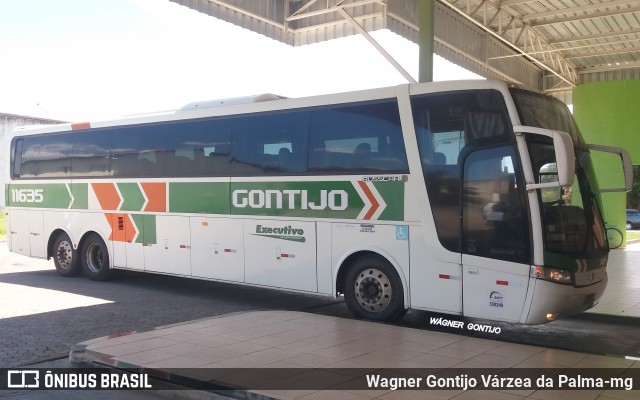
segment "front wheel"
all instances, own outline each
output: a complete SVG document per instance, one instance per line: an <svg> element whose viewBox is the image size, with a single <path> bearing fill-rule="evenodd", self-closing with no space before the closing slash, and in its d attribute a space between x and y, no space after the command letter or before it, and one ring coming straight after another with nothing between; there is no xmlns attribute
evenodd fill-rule
<svg viewBox="0 0 640 400"><path fill-rule="evenodd" d="M66 233L60 233L57 237L54 243L52 256L56 270L60 276L71 277L79 275L82 271L82 267L79 261L75 250L69 237Z"/></svg>
<svg viewBox="0 0 640 400"><path fill-rule="evenodd" d="M109 269L109 255L108 250L104 242L99 235L93 233L86 238L81 249L81 258L82 266L87 277L92 280L101 281L111 279L115 274L115 270Z"/></svg>
<svg viewBox="0 0 640 400"><path fill-rule="evenodd" d="M378 256L364 256L356 260L351 266L347 274L345 284L345 301L351 313L358 317L372 320L385 321L392 321L401 318L406 312L404 305L404 293L402 283L396 271L388 261Z"/></svg>
<svg viewBox="0 0 640 400"><path fill-rule="evenodd" d="M632 228L632 226L631 222L627 222L626 225L626 230L631 230Z"/></svg>

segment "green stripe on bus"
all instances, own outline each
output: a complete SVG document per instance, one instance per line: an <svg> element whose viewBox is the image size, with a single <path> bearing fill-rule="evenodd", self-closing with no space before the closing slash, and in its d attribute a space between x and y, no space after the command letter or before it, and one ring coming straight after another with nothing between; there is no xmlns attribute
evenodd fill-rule
<svg viewBox="0 0 640 400"><path fill-rule="evenodd" d="M355 219L362 210L365 204L350 181L321 181L319 182L241 182L231 183L231 213L235 215L253 215L276 216L321 218L334 218Z"/></svg>
<svg viewBox="0 0 640 400"><path fill-rule="evenodd" d="M156 215L146 214L130 214L132 222L135 226L138 231L138 234L135 240L135 243L156 244L157 242L157 238Z"/></svg>
<svg viewBox="0 0 640 400"><path fill-rule="evenodd" d="M144 233L144 243L151 244L157 244L157 234L156 219L155 215L144 214L143 217L143 227L142 229Z"/></svg>
<svg viewBox="0 0 640 400"><path fill-rule="evenodd" d="M72 198L66 185L62 183L40 184L12 184L9 185L7 196L7 206L14 207L43 208L55 208L66 209L71 206Z"/></svg>
<svg viewBox="0 0 640 400"><path fill-rule="evenodd" d="M374 185L387 205L384 211L380 214L379 220L404 221L404 182L396 181L390 181L388 182L374 182Z"/></svg>
<svg viewBox="0 0 640 400"><path fill-rule="evenodd" d="M364 183L360 181L290 181L268 182L168 182L168 212L200 214L281 216L288 217L322 218L391 220L400 221L404 219L404 181L379 181ZM12 207L88 209L89 187L87 183L64 184L60 183L42 184L10 184L6 186L6 204ZM122 182L116 184L123 199L120 211L142 211L145 201L144 195L137 182ZM142 220L135 221L137 228L142 229Z"/></svg>
<svg viewBox="0 0 640 400"><path fill-rule="evenodd" d="M84 210L88 209L88 183L71 183L70 186L72 194L74 198L72 206L73 209L77 209Z"/></svg>
<svg viewBox="0 0 640 400"><path fill-rule="evenodd" d="M206 214L229 214L229 192L228 183L222 182L175 182L169 184L169 212L197 213Z"/></svg>
<svg viewBox="0 0 640 400"><path fill-rule="evenodd" d="M145 239L144 219L144 215L142 214L131 214L130 216L132 221L138 232L138 234L135 240L135 243L145 243L144 239Z"/></svg>
<svg viewBox="0 0 640 400"><path fill-rule="evenodd" d="M145 202L145 199L139 186L138 183L118 183L117 186L123 199L122 204L120 208L121 211L141 211L142 208Z"/></svg>

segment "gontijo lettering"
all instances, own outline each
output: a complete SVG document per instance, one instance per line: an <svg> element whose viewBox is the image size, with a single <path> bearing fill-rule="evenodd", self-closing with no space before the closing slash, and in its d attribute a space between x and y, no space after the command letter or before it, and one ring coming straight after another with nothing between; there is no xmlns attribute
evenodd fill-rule
<svg viewBox="0 0 640 400"><path fill-rule="evenodd" d="M251 190L239 189L232 192L232 203L235 208L243 208L248 207L253 208L282 209L286 206L288 209L317 210L324 210L328 208L335 211L340 211L345 210L348 206L348 193L344 190L320 190L318 201L314 202L308 200L309 196L307 190L261 190L257 189Z"/></svg>

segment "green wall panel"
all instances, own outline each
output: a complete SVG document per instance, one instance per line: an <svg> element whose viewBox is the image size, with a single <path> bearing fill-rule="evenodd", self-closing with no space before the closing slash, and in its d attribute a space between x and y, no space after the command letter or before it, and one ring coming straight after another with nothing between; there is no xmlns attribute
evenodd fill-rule
<svg viewBox="0 0 640 400"><path fill-rule="evenodd" d="M622 81L593 82L579 85L573 90L574 115L578 125L587 142L622 147L628 150L634 164L640 164L640 80L626 80ZM594 154L594 164L598 180L601 188L620 187L623 183L620 165L615 156L599 154ZM625 223L626 193L602 193L602 199L605 219L608 225L617 225L624 233Z"/></svg>

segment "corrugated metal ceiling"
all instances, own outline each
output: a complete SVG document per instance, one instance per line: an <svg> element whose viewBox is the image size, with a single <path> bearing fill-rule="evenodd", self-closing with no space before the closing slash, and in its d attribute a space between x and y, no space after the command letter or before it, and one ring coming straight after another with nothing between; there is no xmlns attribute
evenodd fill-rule
<svg viewBox="0 0 640 400"><path fill-rule="evenodd" d="M573 86L582 81L637 78L640 74L640 0L437 0L435 24L436 52L446 58L485 76L512 80L546 91L568 94ZM355 34L358 30L340 14L343 9L363 28L368 31L387 28L413 41L417 41L417 18L418 0L170 0L291 45L303 45Z"/></svg>

